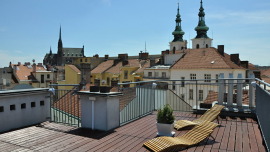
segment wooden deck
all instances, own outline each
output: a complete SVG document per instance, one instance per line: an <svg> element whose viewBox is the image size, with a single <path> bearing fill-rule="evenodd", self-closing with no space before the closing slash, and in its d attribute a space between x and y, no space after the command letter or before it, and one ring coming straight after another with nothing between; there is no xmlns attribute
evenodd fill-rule
<svg viewBox="0 0 270 152"><path fill-rule="evenodd" d="M78 151L76 152L90 151L149 151L141 145L146 141L155 137L156 137L156 128L155 123L156 115L152 114L138 120L118 128L113 131L109 132L94 131L66 126L54 123L45 123L41 126L34 126L0 134L0 152L11 151L51 151L55 152L62 151L68 152L69 151ZM216 141L210 139L196 146L183 150L188 152L195 151L201 151L205 152L210 151L233 151L254 152L258 151L262 152L266 151L262 143L262 139L257 122L251 119L231 118L227 117L220 120L221 127L217 127L212 134ZM175 115L177 120L182 119L186 119L191 120L195 119L195 115L190 113L183 113L177 112ZM183 130L181 131L176 131L176 136L183 134L187 131Z"/></svg>

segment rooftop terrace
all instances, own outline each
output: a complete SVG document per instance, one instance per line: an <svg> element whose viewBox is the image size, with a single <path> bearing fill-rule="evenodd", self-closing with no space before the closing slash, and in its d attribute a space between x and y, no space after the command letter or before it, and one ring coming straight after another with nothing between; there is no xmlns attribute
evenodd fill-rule
<svg viewBox="0 0 270 152"><path fill-rule="evenodd" d="M33 126L21 129L0 134L0 151L4 152L8 151L76 151L80 152L87 151L149 151L144 147L142 146L144 142L155 137L157 132L155 124L156 120L155 111L154 113L111 131L106 132L100 131L95 131L74 127L53 123L46 122L39 126ZM262 138L257 122L249 118L246 119L226 117L222 117L220 122L221 126L216 128L212 134L215 139L215 141L211 138L200 144L182 151L240 151L246 152L251 151L258 151L262 152L266 151L263 145ZM175 112L176 120L185 119L192 120L196 118L196 115L188 112ZM176 131L175 137L185 133L187 130Z"/></svg>

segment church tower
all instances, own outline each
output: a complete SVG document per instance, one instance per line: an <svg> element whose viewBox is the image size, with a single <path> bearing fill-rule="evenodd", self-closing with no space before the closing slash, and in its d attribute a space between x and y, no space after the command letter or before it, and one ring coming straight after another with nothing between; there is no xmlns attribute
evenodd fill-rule
<svg viewBox="0 0 270 152"><path fill-rule="evenodd" d="M58 42L58 46L57 59L57 65L61 66L62 64L63 50L63 45L61 37L61 25L60 27L59 38Z"/></svg>
<svg viewBox="0 0 270 152"><path fill-rule="evenodd" d="M174 34L174 38L172 42L170 42L170 51L173 51L174 54L176 50L177 51L182 50L187 48L187 41L185 40L183 40L183 35L186 33L182 30L181 25L181 20L182 22L181 17L179 11L179 4L178 2L178 6L176 18L175 20L176 24L175 30L172 33L173 36Z"/></svg>
<svg viewBox="0 0 270 152"><path fill-rule="evenodd" d="M202 0L201 0L200 4L199 15L198 13L199 19L198 25L195 29L196 33L197 31L197 36L193 39L192 40L192 49L207 48L211 47L212 45L212 40L214 39L212 39L207 36L207 32L209 29L210 28L206 26L205 21L205 14L203 6L203 4Z"/></svg>

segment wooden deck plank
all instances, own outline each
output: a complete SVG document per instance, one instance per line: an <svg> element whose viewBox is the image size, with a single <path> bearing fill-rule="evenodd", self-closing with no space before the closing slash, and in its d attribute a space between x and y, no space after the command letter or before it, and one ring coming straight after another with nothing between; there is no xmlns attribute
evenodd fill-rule
<svg viewBox="0 0 270 152"><path fill-rule="evenodd" d="M34 126L21 129L0 134L0 152L11 151L52 151L56 152L61 151L65 152L72 151L78 152L89 151L124 151L122 152L131 151L149 151L144 147L142 146L145 141L155 138L157 130L156 127L156 114L154 113L118 128L110 132L104 132L88 130L81 130L75 127L65 126L61 124L52 123L48 123L40 127ZM237 118L236 119L227 117L221 120L220 118L221 127L216 127L212 135L215 139L215 143L211 138L205 142L199 144L181 151L195 152L234 151L260 151L264 152L266 151L262 143L262 138L256 121L249 119L244 120ZM187 113L175 112L176 118L178 120L192 120L196 119L195 114ZM189 130L181 130L176 132L175 136L181 136Z"/></svg>
<svg viewBox="0 0 270 152"><path fill-rule="evenodd" d="M245 121L242 121L242 130L243 144L243 151L246 152L251 152L250 145L250 141L248 132L248 128L247 123L249 122Z"/></svg>

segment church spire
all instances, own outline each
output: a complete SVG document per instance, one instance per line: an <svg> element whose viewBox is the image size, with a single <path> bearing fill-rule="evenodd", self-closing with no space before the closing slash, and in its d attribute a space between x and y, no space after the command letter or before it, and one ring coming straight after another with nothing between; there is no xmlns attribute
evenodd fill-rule
<svg viewBox="0 0 270 152"><path fill-rule="evenodd" d="M207 32L209 29L210 28L206 26L205 21L205 14L203 6L203 4L202 0L201 1L199 12L198 14L199 18L198 26L194 29L197 31L197 35L196 38L208 38L207 33Z"/></svg>
<svg viewBox="0 0 270 152"><path fill-rule="evenodd" d="M58 44L58 52L60 53L62 51L63 45L61 35L61 24L60 27L59 37Z"/></svg>
<svg viewBox="0 0 270 152"><path fill-rule="evenodd" d="M172 35L174 35L173 43L174 42L179 41L183 42L183 35L186 33L182 30L181 25L181 20L182 22L181 17L179 11L179 4L178 2L178 7L177 11L176 20L175 19L176 25L175 29L172 33Z"/></svg>
<svg viewBox="0 0 270 152"><path fill-rule="evenodd" d="M50 53L48 54L52 55L52 50L50 45Z"/></svg>

